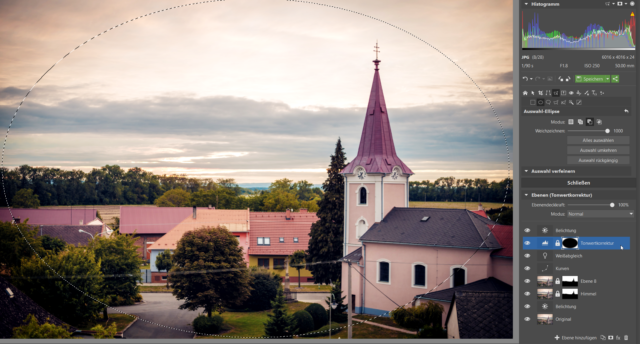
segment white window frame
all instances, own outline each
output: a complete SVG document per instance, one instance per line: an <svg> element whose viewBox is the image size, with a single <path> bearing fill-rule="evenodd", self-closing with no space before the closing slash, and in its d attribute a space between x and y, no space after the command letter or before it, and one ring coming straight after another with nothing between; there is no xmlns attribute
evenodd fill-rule
<svg viewBox="0 0 640 344"><path fill-rule="evenodd" d="M299 243L299 241L298 237L294 237L293 240L294 243Z"/></svg>
<svg viewBox="0 0 640 344"><path fill-rule="evenodd" d="M450 266L450 285L451 289L454 285L453 282L454 284L453 270L456 268L462 268L465 272L465 278L464 283L465 285L469 283L467 282L468 278L468 271L467 267L460 265L454 265Z"/></svg>
<svg viewBox="0 0 640 344"><path fill-rule="evenodd" d="M428 265L422 262L413 262L411 266L411 286L414 288L427 289L428 281L428 276L427 272L428 272ZM421 265L425 267L425 284L424 286L420 286L415 284L415 266L418 266L416 265Z"/></svg>
<svg viewBox="0 0 640 344"><path fill-rule="evenodd" d="M258 237L257 240L257 245L262 246L260 245L264 245L264 238L262 237Z"/></svg>
<svg viewBox="0 0 640 344"><path fill-rule="evenodd" d="M258 237L257 240L257 245L260 246L270 246L270 237ZM261 242L262 240L262 244Z"/></svg>
<svg viewBox="0 0 640 344"><path fill-rule="evenodd" d="M377 260L376 269L376 283L390 285L391 283L391 262L387 259L382 258ZM385 262L388 263L389 268L388 275L388 282L380 281L380 269L381 271L380 264L381 262Z"/></svg>
<svg viewBox="0 0 640 344"><path fill-rule="evenodd" d="M356 221L355 226L356 238L360 238L368 229L369 227L368 222L364 216L362 216ZM365 229L363 233L359 233L358 229L359 223L362 221L364 221Z"/></svg>
<svg viewBox="0 0 640 344"><path fill-rule="evenodd" d="M356 205L359 206L365 207L369 205L370 196L370 192L367 187L364 183L361 183L359 187L356 190ZM360 204L360 191L363 187L366 191L367 199L366 198L367 203L362 204L361 202Z"/></svg>
<svg viewBox="0 0 640 344"><path fill-rule="evenodd" d="M279 237L279 243L284 243L285 241L284 237Z"/></svg>
<svg viewBox="0 0 640 344"><path fill-rule="evenodd" d="M167 280L167 275L163 275L162 277L161 275L161 280Z"/></svg>

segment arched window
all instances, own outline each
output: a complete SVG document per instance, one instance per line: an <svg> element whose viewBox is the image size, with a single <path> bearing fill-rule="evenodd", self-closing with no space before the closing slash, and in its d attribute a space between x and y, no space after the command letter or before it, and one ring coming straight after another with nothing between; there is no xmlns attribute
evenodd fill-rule
<svg viewBox="0 0 640 344"><path fill-rule="evenodd" d="M367 192L366 188L362 187L361 186L359 193L359 204L362 205L366 205L367 203Z"/></svg>
<svg viewBox="0 0 640 344"><path fill-rule="evenodd" d="M359 238L368 230L367 225L364 219L362 219L358 221L356 228L357 237Z"/></svg>
<svg viewBox="0 0 640 344"><path fill-rule="evenodd" d="M414 264L413 265L413 282L412 286L417 287L426 287L426 266L422 264L416 263Z"/></svg>
<svg viewBox="0 0 640 344"><path fill-rule="evenodd" d="M466 284L466 269L462 267L453 267L451 271L452 271L452 278L451 276L452 281L451 286L454 287L460 286Z"/></svg>

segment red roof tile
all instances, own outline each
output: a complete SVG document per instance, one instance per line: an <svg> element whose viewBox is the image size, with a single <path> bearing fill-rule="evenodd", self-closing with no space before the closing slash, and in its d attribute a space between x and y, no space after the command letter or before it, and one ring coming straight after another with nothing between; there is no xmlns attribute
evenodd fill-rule
<svg viewBox="0 0 640 344"><path fill-rule="evenodd" d="M223 226L232 232L245 232L249 231L249 210L222 210L203 208L197 208L196 215L196 219L193 218L192 209L191 213L172 229L159 239L154 242L148 249L151 250L163 250L167 249L174 250L178 242L185 233L203 227L210 227Z"/></svg>
<svg viewBox="0 0 640 344"><path fill-rule="evenodd" d="M311 225L319 219L315 213L290 213L290 220L286 220L286 213L282 212L251 212L250 223L251 223L250 236L250 246L248 252L251 255L288 255L297 250L306 250L308 247ZM257 237L270 237L270 246L257 246ZM280 237L284 237L284 243L279 242ZM298 243L293 242L294 237L298 237Z"/></svg>
<svg viewBox="0 0 640 344"><path fill-rule="evenodd" d="M504 248L492 252L491 256L508 257L513 257L513 226L509 225L494 225L496 226L487 225L500 244Z"/></svg>
<svg viewBox="0 0 640 344"><path fill-rule="evenodd" d="M360 144L357 155L340 173L354 173L355 167L360 166L364 167L367 173L391 173L395 166L399 166L402 170L402 174L414 174L397 156L390 126L389 119L378 70L379 60L373 60L376 65L373 82L363 128Z"/></svg>
<svg viewBox="0 0 640 344"><path fill-rule="evenodd" d="M478 215L485 217L485 218L489 218L484 210L478 210L474 211L470 211Z"/></svg>
<svg viewBox="0 0 640 344"><path fill-rule="evenodd" d="M192 208L188 207L130 207L122 206L120 209L120 233L132 234L135 229L138 234L163 234L168 232L186 218L192 214ZM200 209L208 209L206 208L197 208Z"/></svg>
<svg viewBox="0 0 640 344"><path fill-rule="evenodd" d="M29 219L28 223L31 225L80 225L82 220L82 224L86 224L97 218L96 214L97 210L93 208L77 208L55 209L9 209L5 207L0 209L0 221L10 222L19 218L22 223Z"/></svg>

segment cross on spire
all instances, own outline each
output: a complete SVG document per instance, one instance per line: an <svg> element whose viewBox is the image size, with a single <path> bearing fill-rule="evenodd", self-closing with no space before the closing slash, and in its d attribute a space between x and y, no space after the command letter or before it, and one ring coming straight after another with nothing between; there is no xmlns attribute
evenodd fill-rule
<svg viewBox="0 0 640 344"><path fill-rule="evenodd" d="M376 39L376 46L374 46L375 50L374 48L374 52L376 52L376 60L378 60L378 56L379 50L378 42Z"/></svg>

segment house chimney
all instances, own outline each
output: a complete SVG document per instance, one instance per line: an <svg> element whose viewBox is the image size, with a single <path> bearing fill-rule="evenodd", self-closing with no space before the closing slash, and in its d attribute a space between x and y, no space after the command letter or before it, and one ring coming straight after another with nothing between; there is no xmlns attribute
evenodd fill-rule
<svg viewBox="0 0 640 344"><path fill-rule="evenodd" d="M208 209L212 209L212 205L209 204L208 207Z"/></svg>
<svg viewBox="0 0 640 344"><path fill-rule="evenodd" d="M478 210L483 210L483 207L481 203L479 203L478 206Z"/></svg>
<svg viewBox="0 0 640 344"><path fill-rule="evenodd" d="M83 220L79 220L79 225L83 225Z"/></svg>
<svg viewBox="0 0 640 344"><path fill-rule="evenodd" d="M196 206L193 206L193 219L196 219L196 208L197 210Z"/></svg>
<svg viewBox="0 0 640 344"><path fill-rule="evenodd" d="M290 219L291 217L291 209L287 208L286 211L286 219Z"/></svg>

